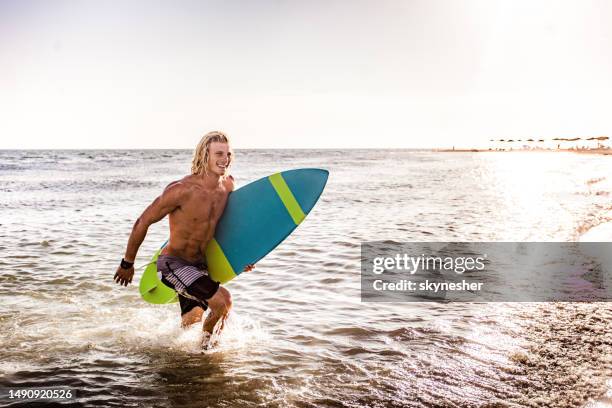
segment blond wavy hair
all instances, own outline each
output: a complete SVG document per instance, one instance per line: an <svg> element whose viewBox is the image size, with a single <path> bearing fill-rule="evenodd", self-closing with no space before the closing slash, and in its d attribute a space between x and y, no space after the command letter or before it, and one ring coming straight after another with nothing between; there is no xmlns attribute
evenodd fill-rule
<svg viewBox="0 0 612 408"><path fill-rule="evenodd" d="M200 175L207 174L208 163L210 158L209 150L210 144L214 142L229 143L229 139L226 134L220 131L211 131L203 136L203 137L195 148L191 169L191 175ZM227 167L230 168L232 157L231 156Z"/></svg>

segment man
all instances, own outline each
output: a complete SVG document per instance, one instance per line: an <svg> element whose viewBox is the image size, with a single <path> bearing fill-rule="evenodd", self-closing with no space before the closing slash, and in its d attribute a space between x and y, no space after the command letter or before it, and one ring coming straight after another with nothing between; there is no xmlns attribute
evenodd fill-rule
<svg viewBox="0 0 612 408"><path fill-rule="evenodd" d="M209 348L214 328L220 320L218 332L222 330L232 305L230 293L210 278L204 266L204 252L207 245L214 235L216 225L224 210L229 193L234 189L233 177L227 173L232 161L232 153L227 136L223 132L213 131L205 135L196 147L192 163L191 174L168 185L160 196L153 201L136 221L130 235L124 257L114 277L115 282L125 286L132 282L134 271L133 265L137 252L145 237L149 226L169 215L170 235L168 243L161 252L157 261L157 267L162 275L162 282L178 292L182 318L182 327L201 321L204 310L211 309L203 324L203 348ZM248 265L244 271L253 270L253 265Z"/></svg>

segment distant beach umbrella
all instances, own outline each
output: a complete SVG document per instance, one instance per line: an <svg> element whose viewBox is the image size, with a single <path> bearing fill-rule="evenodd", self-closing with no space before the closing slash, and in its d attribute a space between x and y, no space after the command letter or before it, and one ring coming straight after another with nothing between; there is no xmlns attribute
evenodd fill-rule
<svg viewBox="0 0 612 408"><path fill-rule="evenodd" d="M598 141L598 148L609 148L607 147L601 143L600 142L610 139L609 138L608 136L601 136L593 138Z"/></svg>

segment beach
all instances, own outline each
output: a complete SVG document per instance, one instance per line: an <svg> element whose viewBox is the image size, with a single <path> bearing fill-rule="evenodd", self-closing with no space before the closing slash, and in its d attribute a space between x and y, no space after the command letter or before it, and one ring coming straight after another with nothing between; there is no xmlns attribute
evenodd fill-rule
<svg viewBox="0 0 612 408"><path fill-rule="evenodd" d="M360 246L367 241L420 242L525 242L612 241L612 184L610 156L546 152L482 153L389 149L345 149L295 150L237 149L232 171L238 187L275 172L295 168L326 168L330 173L328 184L317 205L294 233L251 271L228 284L235 305L218 348L202 352L199 326L181 330L178 305L151 305L141 300L137 286L143 268L168 235L167 219L151 226L136 260L135 283L124 289L111 281L121 259L133 222L166 185L189 172L191 150L0 150L0 332L0 387L69 386L78 391L74 406L255 407L609 407L612 372L612 306L608 302L587 303L517 302L495 303L362 303L360 288Z"/></svg>
<svg viewBox="0 0 612 408"><path fill-rule="evenodd" d="M474 153L492 152L498 153L503 152L510 153L514 152L515 153L529 152L536 153L572 153L585 154L608 155L612 155L612 149L608 148L571 149L539 149L535 148L531 149L492 149L494 148L484 149L473 148L471 149L440 149L436 151L447 153L451 152L462 153L467 153L465 152Z"/></svg>

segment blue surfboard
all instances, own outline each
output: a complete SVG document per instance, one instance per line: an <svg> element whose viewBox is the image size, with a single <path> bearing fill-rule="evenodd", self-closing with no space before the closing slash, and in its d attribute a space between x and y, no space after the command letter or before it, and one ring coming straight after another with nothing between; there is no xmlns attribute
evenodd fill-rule
<svg viewBox="0 0 612 408"><path fill-rule="evenodd" d="M252 182L230 193L224 212L216 227L215 236L208 245L205 252L206 259L211 279L224 284L239 275L247 265L256 263L283 241L305 218L317 202L328 180L329 171L321 169L297 169L274 174ZM162 248L155 253L151 262L146 269L140 282L140 293L147 302L158 304L177 302L176 293L159 281L155 262Z"/></svg>

